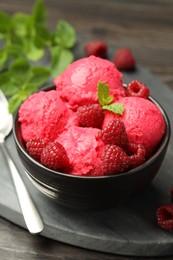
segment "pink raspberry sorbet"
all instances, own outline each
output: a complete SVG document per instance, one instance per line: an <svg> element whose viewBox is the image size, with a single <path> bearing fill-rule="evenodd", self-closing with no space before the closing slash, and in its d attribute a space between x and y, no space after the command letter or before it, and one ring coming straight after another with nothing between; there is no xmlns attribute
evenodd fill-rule
<svg viewBox="0 0 173 260"><path fill-rule="evenodd" d="M110 91L110 95L114 95L115 101L119 97L125 96L124 89L122 83L122 75L116 68L113 63L107 60L93 56L88 57L80 59L74 62L60 75L56 78L54 82L57 90L64 101L67 102L72 109L75 110L81 105L84 105L94 103L98 103L97 96L97 88L98 82L103 82L109 85Z"/></svg>
<svg viewBox="0 0 173 260"><path fill-rule="evenodd" d="M118 102L124 106L124 112L122 116L120 116L111 112L105 112L105 116L104 121L102 127L103 128L113 119L119 117L121 118L125 125L129 141L135 143L139 144L143 144L147 152L148 156L152 153L157 146L161 140L164 134L166 125L162 114L158 107L148 99L133 97L127 97L121 98Z"/></svg>
<svg viewBox="0 0 173 260"><path fill-rule="evenodd" d="M71 126L67 131L65 131L58 136L57 141L64 147L66 151L72 167L72 171L71 174L85 176L100 176L104 174L103 171L102 157L104 152L104 145L102 141L101 140L97 140L97 135L100 130L95 128L84 128L75 126Z"/></svg>
<svg viewBox="0 0 173 260"><path fill-rule="evenodd" d="M26 142L33 138L38 137L42 138L46 137L51 141L56 139L59 134L64 131L65 128L74 123L75 125L77 122L77 118L75 113L67 108L65 103L61 99L57 91L56 90L46 91L42 91L32 94L21 106L19 112L19 121L21 124L22 136L25 141Z"/></svg>

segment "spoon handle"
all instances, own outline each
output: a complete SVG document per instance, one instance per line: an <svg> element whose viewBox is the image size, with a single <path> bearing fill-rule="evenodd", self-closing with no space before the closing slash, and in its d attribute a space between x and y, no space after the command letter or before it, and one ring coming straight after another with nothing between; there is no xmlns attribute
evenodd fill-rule
<svg viewBox="0 0 173 260"><path fill-rule="evenodd" d="M26 225L30 233L34 234L38 234L39 233L43 230L44 226L41 218L36 207L33 202L31 197L27 190L25 185L22 180L18 171L8 151L4 141L2 141L1 143L0 141L0 146L1 148L8 165L14 184L18 197L21 208Z"/></svg>

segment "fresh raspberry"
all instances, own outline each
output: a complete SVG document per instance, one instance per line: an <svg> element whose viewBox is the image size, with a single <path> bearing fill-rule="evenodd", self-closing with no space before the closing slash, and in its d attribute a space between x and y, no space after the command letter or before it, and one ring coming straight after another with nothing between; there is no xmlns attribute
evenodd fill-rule
<svg viewBox="0 0 173 260"><path fill-rule="evenodd" d="M107 54L107 45L104 41L98 40L94 40L92 41L91 41L85 44L84 49L86 56L94 55L95 56L103 58L106 58Z"/></svg>
<svg viewBox="0 0 173 260"><path fill-rule="evenodd" d="M135 60L133 55L130 49L126 48L119 48L115 54L113 60L113 62L118 69L121 70L130 70L134 69L135 65Z"/></svg>
<svg viewBox="0 0 173 260"><path fill-rule="evenodd" d="M56 141L52 142L50 142L43 150L41 156L41 163L45 166L54 170L61 170L65 172L67 171L67 170L70 166L69 159L65 150L65 149L61 144Z"/></svg>
<svg viewBox="0 0 173 260"><path fill-rule="evenodd" d="M100 131L99 136L104 143L107 144L111 144L119 146L125 149L127 147L128 143L128 137L126 131L125 126L123 122L119 117L118 119L114 119L110 121L110 122L104 129Z"/></svg>
<svg viewBox="0 0 173 260"><path fill-rule="evenodd" d="M77 111L77 114L79 122L81 126L86 127L100 128L102 124L104 118L104 114L102 108L99 104L90 104L92 105L87 105L79 107Z"/></svg>
<svg viewBox="0 0 173 260"><path fill-rule="evenodd" d="M157 209L157 213L156 213L158 225L162 228L166 230L173 230L173 204L166 204L161 206Z"/></svg>
<svg viewBox="0 0 173 260"><path fill-rule="evenodd" d="M118 146L114 145L109 145L109 144L105 146L105 153L103 157L103 167L105 175L109 175L121 173L129 168L130 162L129 158L123 149Z"/></svg>
<svg viewBox="0 0 173 260"><path fill-rule="evenodd" d="M140 97L148 99L149 95L150 95L150 91L148 87L142 82L138 80L134 80L126 86L128 87L126 89L125 87L126 96L129 96Z"/></svg>
<svg viewBox="0 0 173 260"><path fill-rule="evenodd" d="M144 163L146 154L146 150L144 146L141 144L129 143L128 147L128 151L130 162L130 167L133 168L134 168Z"/></svg>
<svg viewBox="0 0 173 260"><path fill-rule="evenodd" d="M35 160L40 161L40 157L43 149L49 142L49 139L45 138L32 138L34 139L30 139L26 144L26 147L28 152Z"/></svg>

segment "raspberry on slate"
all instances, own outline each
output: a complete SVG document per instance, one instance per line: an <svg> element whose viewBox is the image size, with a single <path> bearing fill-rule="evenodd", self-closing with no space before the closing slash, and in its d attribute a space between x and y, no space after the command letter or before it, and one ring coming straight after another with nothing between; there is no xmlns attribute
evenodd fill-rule
<svg viewBox="0 0 173 260"><path fill-rule="evenodd" d="M43 149L49 142L49 139L45 138L33 138L31 139L26 143L26 147L28 152L35 160L40 161L40 157Z"/></svg>
<svg viewBox="0 0 173 260"><path fill-rule="evenodd" d="M118 69L121 70L130 70L134 69L135 65L135 59L130 49L128 48L119 48L115 54L113 58L113 62Z"/></svg>
<svg viewBox="0 0 173 260"><path fill-rule="evenodd" d="M86 127L100 128L102 124L104 117L104 115L102 107L98 104L90 104L92 105L87 105L79 107L77 111L77 115L79 122L81 126Z"/></svg>
<svg viewBox="0 0 173 260"><path fill-rule="evenodd" d="M128 143L128 137L126 131L125 126L123 122L120 118L116 119L113 119L104 129L100 131L99 135L98 135L105 144L111 144L119 146L125 149L127 147Z"/></svg>
<svg viewBox="0 0 173 260"><path fill-rule="evenodd" d="M103 157L103 164L104 174L106 175L117 174L122 172L128 169L130 164L129 158L123 149L118 146L114 145L109 145L109 144L105 146L105 153Z"/></svg>
<svg viewBox="0 0 173 260"><path fill-rule="evenodd" d="M128 151L130 162L130 167L133 168L134 168L144 163L145 159L146 151L145 147L141 144L129 143L128 147Z"/></svg>
<svg viewBox="0 0 173 260"><path fill-rule="evenodd" d="M41 163L45 166L54 170L62 170L66 171L70 166L69 158L68 157L64 147L59 143L56 141L52 142L50 142L43 150L41 156Z"/></svg>
<svg viewBox="0 0 173 260"><path fill-rule="evenodd" d="M134 80L126 86L128 87L126 88L125 89L126 96L129 96L140 97L148 99L149 95L150 95L150 91L148 87L142 82L138 80Z"/></svg>
<svg viewBox="0 0 173 260"><path fill-rule="evenodd" d="M157 213L156 213L158 225L162 228L166 230L173 230L173 204L166 204L161 206L157 209Z"/></svg>
<svg viewBox="0 0 173 260"><path fill-rule="evenodd" d="M107 45L104 41L100 40L94 40L92 41L91 41L85 44L84 49L86 56L94 55L95 56L102 58L106 58L107 54Z"/></svg>

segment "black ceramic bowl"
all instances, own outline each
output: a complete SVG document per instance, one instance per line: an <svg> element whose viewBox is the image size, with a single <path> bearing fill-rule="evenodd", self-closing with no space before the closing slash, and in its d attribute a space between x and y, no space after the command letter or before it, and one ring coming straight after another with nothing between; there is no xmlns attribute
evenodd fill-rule
<svg viewBox="0 0 173 260"><path fill-rule="evenodd" d="M14 122L13 133L15 142L19 156L24 166L26 172L29 178L38 189L45 194L57 200L57 202L65 206L76 208L82 208L89 209L115 206L118 203L125 203L129 198L145 188L153 179L157 173L162 163L166 153L170 137L170 123L166 113L160 105L154 99L150 97L150 100L158 106L164 117L166 124L166 131L157 150L151 158L147 160L144 164L129 171L117 175L94 177L87 177L71 175L49 169L45 167L36 161L27 153L23 140L22 140L20 123L18 121L18 112L16 115ZM52 89L51 88L45 89L47 90Z"/></svg>

